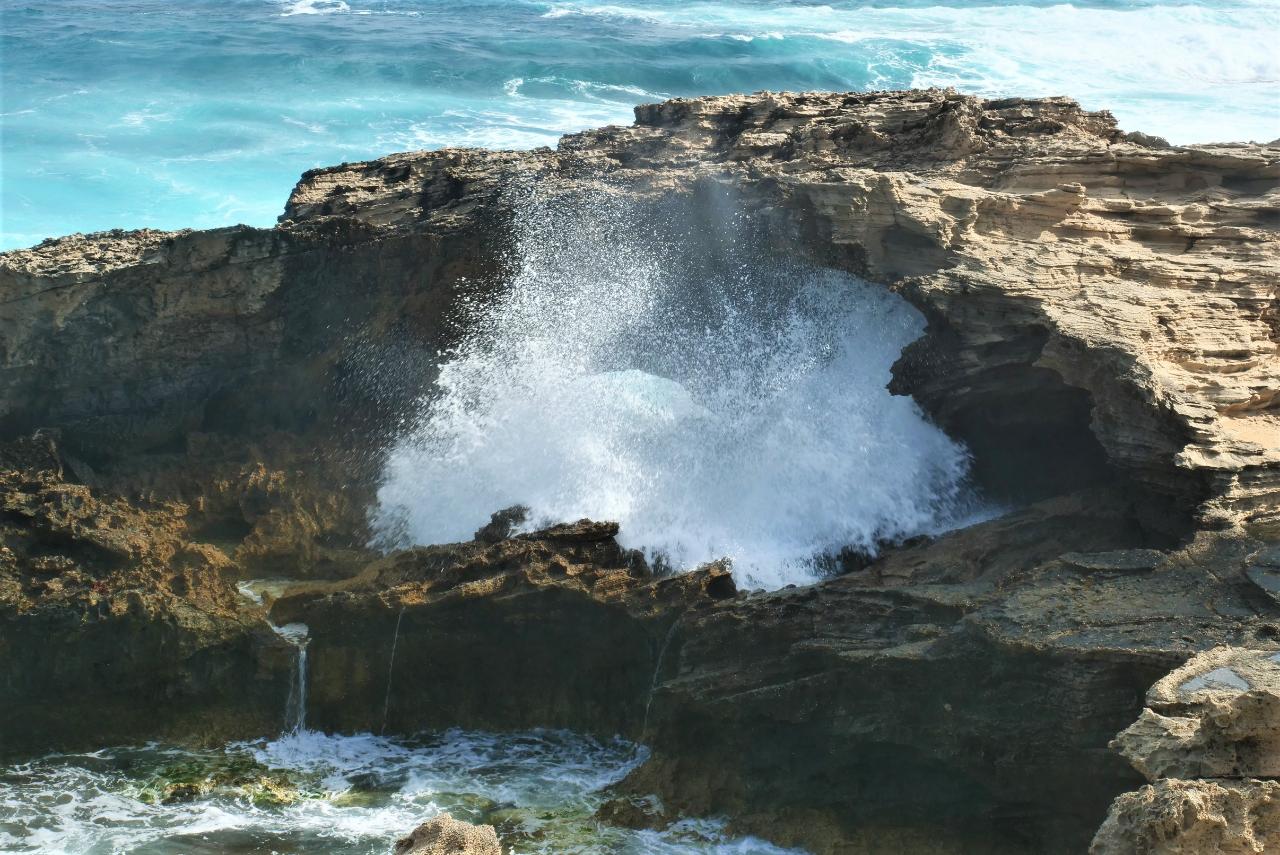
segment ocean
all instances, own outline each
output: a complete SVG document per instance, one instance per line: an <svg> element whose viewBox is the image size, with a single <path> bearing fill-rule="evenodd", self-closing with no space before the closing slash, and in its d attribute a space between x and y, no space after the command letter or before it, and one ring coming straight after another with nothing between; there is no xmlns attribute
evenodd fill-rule
<svg viewBox="0 0 1280 855"><path fill-rule="evenodd" d="M1111 108L1124 128L1162 135L1177 143L1280 138L1280 3L1270 0L1025 2L882 0L817 4L782 0L660 0L608 3L549 0L59 0L3 0L2 168L3 198L0 249L28 246L50 236L118 227L180 228L273 223L298 175L308 168L439 146L529 147L552 145L563 133L631 119L633 105L669 97L760 90L859 90L938 85L991 96L1071 94L1089 108Z"/></svg>

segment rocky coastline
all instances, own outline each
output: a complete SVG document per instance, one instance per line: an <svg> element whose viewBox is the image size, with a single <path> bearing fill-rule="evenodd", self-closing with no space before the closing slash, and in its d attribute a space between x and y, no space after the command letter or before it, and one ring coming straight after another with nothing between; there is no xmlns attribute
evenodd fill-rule
<svg viewBox="0 0 1280 855"><path fill-rule="evenodd" d="M984 100L943 91L721 96L637 107L635 124L566 136L555 150L415 152L306 172L276 227L73 235L0 257L0 757L159 739L213 743L281 729L294 653L272 626L297 621L310 627L308 724L332 731L555 727L638 739L651 754L621 785L601 821L658 826L677 816L727 815L735 829L819 853L932 852L1192 852L1199 841L1149 831L1172 803L1227 803L1265 838L1275 832L1274 762L1218 768L1223 739L1185 739L1155 767L1137 743L1168 743L1156 723L1197 717L1191 706L1249 695L1249 716L1280 702L1267 657L1280 643L1280 145L1168 146L1064 98ZM498 517L471 542L378 552L367 523L384 450L462 328L458 306L499 286L512 261L506 235L518 189L533 182L545 193L624 193L644 204L679 205L695 225L730 201L753 216L769 251L845 270L896 291L926 315L928 331L898 360L891 385L972 450L976 483L1013 510L993 521L888 548L866 566L808 587L739 592L724 565L666 577L617 544L608 520L513 535ZM1238 684L1183 699L1164 676L1221 648L1239 651ZM266 576L295 584L258 604L237 592L239 582Z"/></svg>

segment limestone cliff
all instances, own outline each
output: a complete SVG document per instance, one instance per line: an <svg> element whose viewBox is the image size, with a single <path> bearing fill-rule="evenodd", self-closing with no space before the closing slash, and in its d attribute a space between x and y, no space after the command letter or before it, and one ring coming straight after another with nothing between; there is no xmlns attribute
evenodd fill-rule
<svg viewBox="0 0 1280 855"><path fill-rule="evenodd" d="M1148 523L1178 529L1176 514L1194 514L1204 524L1275 523L1280 502L1278 313L1280 149L1248 145L1174 148L1118 130L1108 113L1087 113L1067 99L984 101L945 90L865 94L764 94L673 101L637 108L637 124L569 135L557 149L518 153L448 150L406 154L307 172L290 198L279 228L74 236L5 255L0 263L0 426L11 432L59 426L73 451L106 461L126 452L179 447L190 432L298 431L354 421L375 430L419 390L448 331L449 308L458 284L500 274L504 264L501 228L518 182L534 180L547 192L605 184L615 192L695 195L709 184L730 187L745 206L772 220L778 251L802 252L893 286L928 314L932 330L900 363L896 385L971 445L990 487L1040 497L1118 473L1169 504Z"/></svg>
<svg viewBox="0 0 1280 855"><path fill-rule="evenodd" d="M43 464L1 458L0 642L8 656L0 688L31 710L76 691L56 726L15 730L25 751L90 738L75 712L118 701L123 685L195 705L249 684L253 713L223 708L187 731L253 736L286 690L287 654L252 607L232 600L234 579L271 572L307 580L273 605L276 617L311 624L312 721L333 728L569 726L641 737L653 751L619 794L660 795L667 811L633 820L660 823L679 813L727 813L739 828L822 852L1080 852L1115 796L1142 781L1105 745L1142 710L1145 688L1198 651L1225 644L1267 649L1280 634L1280 577L1261 556L1280 526L1280 148L1255 146L1169 147L1061 99L990 101L931 90L864 94L763 94L674 101L638 108L636 125L567 136L556 150L419 152L313 171L302 177L277 228L73 236L0 256L0 439L20 444L35 431L57 445ZM681 204L695 225L730 204L754 218L769 249L846 269L896 290L926 313L929 330L897 363L893 385L971 447L982 487L1020 506L1002 519L891 550L863 570L804 589L735 593L715 567L681 580L658 580L597 524L515 539L490 530L471 543L373 555L364 521L384 443L432 380L438 352L457 334L459 300L499 286L510 264L508 219L529 181L548 193L606 192ZM64 622L70 672L41 673L46 614ZM106 679L91 651L123 645ZM107 733L145 739L148 723L136 718ZM181 642L128 646L160 626ZM152 734L176 736L184 727L175 717Z"/></svg>

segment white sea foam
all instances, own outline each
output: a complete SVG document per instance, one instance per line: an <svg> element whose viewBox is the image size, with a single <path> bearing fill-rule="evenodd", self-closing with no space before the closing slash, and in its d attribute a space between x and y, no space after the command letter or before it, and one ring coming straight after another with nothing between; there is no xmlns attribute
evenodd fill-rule
<svg viewBox="0 0 1280 855"><path fill-rule="evenodd" d="M500 149L527 149L542 146L554 146L563 135L583 128L629 122L632 116L632 102L600 98L578 99L567 97L529 97L520 93L523 80L515 77L505 86L511 106L500 103L494 104L494 109L477 109L463 105L441 110L434 116L423 120L370 125L377 132L376 145L390 151L448 146L481 147Z"/></svg>
<svg viewBox="0 0 1280 855"><path fill-rule="evenodd" d="M288 0L284 4L284 9L281 14L286 17L297 15L322 15L349 12L351 7L343 0Z"/></svg>
<svg viewBox="0 0 1280 855"><path fill-rule="evenodd" d="M661 23L665 17L661 10L650 10L618 5L589 3L557 3L541 16L545 19L554 19L574 16L587 17L624 19L647 23Z"/></svg>
<svg viewBox="0 0 1280 855"><path fill-rule="evenodd" d="M504 83L503 90L510 97L527 97L526 86L539 90L537 97L558 97L572 99L584 98L590 100L625 104L629 107L639 100L655 101L670 97L666 94L648 91L638 86L602 83L593 81L553 76L541 76L526 78L513 78Z"/></svg>
<svg viewBox="0 0 1280 855"><path fill-rule="evenodd" d="M221 751L189 751L156 745L132 749L107 749L84 755L56 755L0 770L0 852L78 855L102 852L304 851L348 855L389 852L390 843L429 817L446 810L461 819L483 822L485 805L500 806L530 832L517 852L577 855L606 851L654 855L744 854L781 855L786 851L749 838L732 839L718 821L686 821L660 833L598 827L592 813L606 797L600 790L619 780L647 756L644 749L619 740L602 742L557 731L499 734L454 731L410 740L387 739L366 734L335 737L309 731L268 742L234 744ZM276 807L257 805L250 797L225 790L174 804L149 804L138 797L165 779L168 767L177 763L188 777L203 766L214 771L229 759L240 764L252 758L295 784L304 798Z"/></svg>
<svg viewBox="0 0 1280 855"><path fill-rule="evenodd" d="M474 319L474 331L446 361L416 425L391 449L373 523L384 544L449 542L467 538L496 510L520 503L532 509L530 525L587 517L620 521L622 542L682 568L730 556L741 584L769 587L815 579L814 558L849 547L873 553L881 541L945 527L964 506L967 454L924 419L910 399L887 393L890 365L924 327L920 315L894 294L833 271L783 264L755 252L735 212L695 233L680 233L682 210L653 213L602 194L588 198L526 201L518 235L519 269L506 293Z"/></svg>

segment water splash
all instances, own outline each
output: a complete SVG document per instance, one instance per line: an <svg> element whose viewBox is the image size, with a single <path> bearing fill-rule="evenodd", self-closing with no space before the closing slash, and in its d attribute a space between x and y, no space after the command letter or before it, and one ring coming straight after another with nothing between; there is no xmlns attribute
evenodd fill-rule
<svg viewBox="0 0 1280 855"><path fill-rule="evenodd" d="M307 683L307 651L310 639L308 627L303 623L275 624L267 620L268 624L275 633L295 649L295 667L292 675L284 716L286 734L296 734L305 732ZM271 601L279 597L295 581L282 578L262 578L242 581L236 584L239 594L256 605L267 607Z"/></svg>
<svg viewBox="0 0 1280 855"><path fill-rule="evenodd" d="M665 634L658 651L643 714L639 738L643 739L647 734L651 708L658 686L664 662L669 648L685 616L681 614L672 623Z"/></svg>
<svg viewBox="0 0 1280 855"><path fill-rule="evenodd" d="M306 731L307 681L307 652L310 640L308 627L301 623L291 623L280 626L272 625L275 632L295 648L295 672L292 679L285 712L285 723L286 733L298 734Z"/></svg>
<svg viewBox="0 0 1280 855"><path fill-rule="evenodd" d="M588 517L621 522L621 541L679 569L728 556L741 586L773 587L816 579L820 558L848 548L871 553L883 542L945 527L966 503L967 453L924 419L912 400L887 393L891 364L924 327L921 315L894 294L845 274L778 259L764 249L763 227L724 199L641 204L605 193L524 200L516 230L515 274L505 291L476 308L469 336L447 358L414 426L390 451L373 524L384 546L465 540L497 509L519 504L531 509L529 525Z"/></svg>

